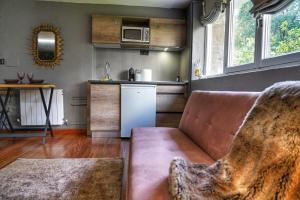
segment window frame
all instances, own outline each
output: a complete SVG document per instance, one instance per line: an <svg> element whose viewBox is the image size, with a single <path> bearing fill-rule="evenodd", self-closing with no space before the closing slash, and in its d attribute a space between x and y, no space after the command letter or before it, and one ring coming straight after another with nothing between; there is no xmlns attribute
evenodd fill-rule
<svg viewBox="0 0 300 200"><path fill-rule="evenodd" d="M230 45L232 44L230 40L230 34L232 33L229 28L232 28L232 19L234 6L233 5L233 0L231 0L230 5L226 8L225 21L225 36L224 53L223 70L223 74L210 75L206 75L207 59L207 55L208 47L206 39L209 37L208 35L207 26L205 29L205 42L204 46L205 50L205 59L203 71L204 73L204 77L212 77L220 75L228 75L234 73L254 71L265 69L281 68L286 67L299 66L300 62L300 51L279 56L272 57L268 58L264 58L265 54L263 50L266 45L265 36L267 19L268 15L263 15L256 19L255 42L254 62L248 64L233 66L229 66L230 53L231 49Z"/></svg>
<svg viewBox="0 0 300 200"><path fill-rule="evenodd" d="M204 44L204 50L205 48L204 55L204 63L203 72L203 76L206 77L216 76L224 74L224 60L223 62L222 69L222 73L220 73L212 75L207 75L207 66L209 65L209 61L211 61L211 57L212 57L211 51L208 51L208 48L211 47L211 42L212 38L211 35L208 34L212 32L212 30L209 30L209 26L211 29L211 24L209 24L205 26L205 30L204 39L205 39ZM226 33L224 35L224 44L223 53L225 52L226 48L225 43L226 45L226 40L225 42L226 37ZM225 26L226 26L226 16L225 14ZM226 27L225 27L225 31L226 31ZM225 57L225 53L223 56Z"/></svg>
<svg viewBox="0 0 300 200"><path fill-rule="evenodd" d="M209 42L211 40L207 39L212 37L208 35L209 29L208 31L208 26L210 25L206 25L205 27L204 46L205 51L204 52L204 65L205 67L203 69L203 75L205 76L209 76L211 75L207 75L208 58L208 55L211 55L211 53L209 53L208 49L209 45L210 47Z"/></svg>
<svg viewBox="0 0 300 200"><path fill-rule="evenodd" d="M241 65L231 66L229 66L231 55L231 43L232 45L231 39L233 38L231 34L232 32L233 34L232 28L233 30L233 16L234 10L233 1L230 1L229 9L226 9L226 14L225 33L225 43L224 62L224 67L223 71L226 73L224 74L229 73L242 71L249 70L255 68L256 62L256 56L255 51L256 53L257 39L257 29L256 27L255 34L255 44L254 61L253 63L249 63Z"/></svg>
<svg viewBox="0 0 300 200"><path fill-rule="evenodd" d="M262 67L266 67L278 65L283 65L285 64L299 62L300 60L300 50L297 52L288 53L284 55L283 55L266 58L265 57L265 52L262 51L261 56L261 65ZM270 23L272 22L268 19L270 15L266 14L268 15L263 15L261 20L263 25L261 28L262 33L261 35L262 39L261 49L265 49L263 47L267 46L267 42L265 41L264 40L268 37L263 37L266 35L263 33L267 32L267 28L268 26L264 24Z"/></svg>

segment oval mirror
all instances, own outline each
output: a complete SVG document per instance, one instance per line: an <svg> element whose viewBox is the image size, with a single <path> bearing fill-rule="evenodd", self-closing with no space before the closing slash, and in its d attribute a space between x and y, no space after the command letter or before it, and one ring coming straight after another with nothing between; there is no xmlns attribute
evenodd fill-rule
<svg viewBox="0 0 300 200"><path fill-rule="evenodd" d="M53 32L45 31L40 31L38 34L38 39L37 37L38 43L37 49L38 53L38 56L40 60L50 61L55 59L55 35Z"/></svg>
<svg viewBox="0 0 300 200"><path fill-rule="evenodd" d="M34 60L35 63L41 66L43 66L53 68L55 66L60 64L60 62L62 54L62 40L60 34L59 29L51 25L47 24L42 24L34 29L33 31L32 48L32 52Z"/></svg>

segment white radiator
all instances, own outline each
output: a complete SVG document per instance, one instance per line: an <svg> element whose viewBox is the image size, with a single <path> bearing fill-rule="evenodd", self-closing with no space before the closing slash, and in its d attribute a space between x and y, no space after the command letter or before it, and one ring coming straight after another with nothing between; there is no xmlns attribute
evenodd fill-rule
<svg viewBox="0 0 300 200"><path fill-rule="evenodd" d="M34 126L45 125L46 117L41 97L39 90L20 90L20 102L21 124L23 126ZM64 121L64 117L63 94L63 89L56 89L53 91L53 95L50 114L49 120L50 118L51 125L63 125ZM44 94L46 103L48 108L48 106L50 95L50 90L43 89Z"/></svg>

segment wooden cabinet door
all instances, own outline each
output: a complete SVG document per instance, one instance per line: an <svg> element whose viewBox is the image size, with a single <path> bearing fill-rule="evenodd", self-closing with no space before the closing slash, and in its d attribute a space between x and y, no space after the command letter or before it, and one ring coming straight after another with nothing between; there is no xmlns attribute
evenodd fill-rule
<svg viewBox="0 0 300 200"><path fill-rule="evenodd" d="M89 101L90 99L90 131L120 131L120 86L118 85L90 84L90 96Z"/></svg>
<svg viewBox="0 0 300 200"><path fill-rule="evenodd" d="M157 93L162 94L181 94L185 95L187 93L186 89L187 91L186 85L157 85Z"/></svg>
<svg viewBox="0 0 300 200"><path fill-rule="evenodd" d="M112 44L119 44L121 41L121 27L122 21L121 17L115 16L102 16L94 15L96 16L92 16L92 41L93 43Z"/></svg>
<svg viewBox="0 0 300 200"><path fill-rule="evenodd" d="M187 100L185 96L180 94L157 94L157 102L156 106L157 112L168 112L170 113L175 112L179 113L183 112L185 107L186 103Z"/></svg>
<svg viewBox="0 0 300 200"><path fill-rule="evenodd" d="M182 113L157 113L156 118L156 126L159 127L169 127L178 128L179 126L180 121L182 116Z"/></svg>
<svg viewBox="0 0 300 200"><path fill-rule="evenodd" d="M150 21L150 45L152 46L165 47L173 47L177 48L184 47L186 42L186 21L184 20L172 19L167 19L151 18Z"/></svg>
<svg viewBox="0 0 300 200"><path fill-rule="evenodd" d="M157 88L157 95L156 97L157 103L156 107L157 111L156 116L156 126L159 127L178 127L181 119L182 113L184 110L187 100L187 85L158 85Z"/></svg>

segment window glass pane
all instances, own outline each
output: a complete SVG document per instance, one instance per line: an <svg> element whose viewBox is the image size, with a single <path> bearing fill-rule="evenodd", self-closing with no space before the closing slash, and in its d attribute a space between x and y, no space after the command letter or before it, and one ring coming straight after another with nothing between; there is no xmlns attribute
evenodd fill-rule
<svg viewBox="0 0 300 200"><path fill-rule="evenodd" d="M264 35L265 47L263 47L264 53L264 58L279 56L300 51L300 0L294 0L293 3L283 10L275 14L271 15L266 15L264 21L265 22Z"/></svg>
<svg viewBox="0 0 300 200"><path fill-rule="evenodd" d="M230 35L229 42L229 67L246 64L254 62L255 42L256 21L252 14L249 12L253 5L251 0L234 0L231 4L231 11L229 35Z"/></svg>
<svg viewBox="0 0 300 200"><path fill-rule="evenodd" d="M223 72L224 51L225 31L225 13L222 13L219 17L217 21L214 22L214 23L207 26L207 35L206 40L207 38L206 59L206 71L205 75L211 75L222 74Z"/></svg>

